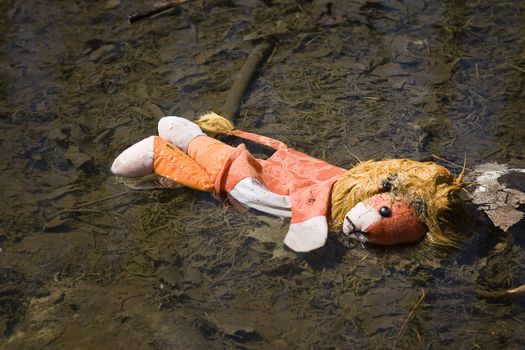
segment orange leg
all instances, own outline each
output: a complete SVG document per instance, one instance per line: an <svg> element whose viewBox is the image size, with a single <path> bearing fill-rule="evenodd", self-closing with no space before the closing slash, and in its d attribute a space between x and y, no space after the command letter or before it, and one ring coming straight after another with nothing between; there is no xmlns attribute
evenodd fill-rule
<svg viewBox="0 0 525 350"><path fill-rule="evenodd" d="M156 174L170 179L187 187L208 192L212 191L214 183L208 172L195 161L174 145L159 137L154 137L154 152L153 169Z"/></svg>
<svg viewBox="0 0 525 350"><path fill-rule="evenodd" d="M198 136L191 141L188 148L188 155L198 163L209 174L212 181L215 182L218 173L223 168L225 163L235 148L213 138L206 136Z"/></svg>

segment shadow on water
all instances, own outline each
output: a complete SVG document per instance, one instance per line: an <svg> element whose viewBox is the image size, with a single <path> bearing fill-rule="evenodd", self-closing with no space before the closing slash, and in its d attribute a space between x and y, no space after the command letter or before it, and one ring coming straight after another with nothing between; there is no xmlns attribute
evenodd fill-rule
<svg viewBox="0 0 525 350"><path fill-rule="evenodd" d="M194 2L174 11L131 25L125 19L138 8L136 2L122 0L45 2L8 0L0 3L0 127L2 199L0 205L0 338L1 348L234 348L524 348L523 299L492 299L479 296L474 290L503 290L525 284L524 223L503 234L477 212L473 230L460 249L439 251L425 243L405 248L377 248L350 241L348 248L332 236L325 248L306 255L291 253L282 244L288 223L280 219L234 209L209 195L182 189L132 189L111 175L108 168L115 156L130 144L155 132L158 119L165 115L193 116L221 107L234 78L257 39L273 35L279 42L243 104L238 124L243 129L275 137L300 150L346 168L360 160L398 157L427 160L434 154L460 164L466 154L470 166L492 160L525 168L523 153L524 140L525 4L517 2L395 1L248 1Z"/></svg>

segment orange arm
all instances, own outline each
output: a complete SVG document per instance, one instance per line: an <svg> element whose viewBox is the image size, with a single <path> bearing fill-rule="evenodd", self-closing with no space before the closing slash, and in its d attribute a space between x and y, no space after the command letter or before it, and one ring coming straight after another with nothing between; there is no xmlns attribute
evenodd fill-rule
<svg viewBox="0 0 525 350"><path fill-rule="evenodd" d="M240 130L233 130L229 132L229 134L242 138L250 140L269 147L275 149L275 150L284 149L288 148L286 144L282 142L269 137L264 136L252 133L245 132Z"/></svg>

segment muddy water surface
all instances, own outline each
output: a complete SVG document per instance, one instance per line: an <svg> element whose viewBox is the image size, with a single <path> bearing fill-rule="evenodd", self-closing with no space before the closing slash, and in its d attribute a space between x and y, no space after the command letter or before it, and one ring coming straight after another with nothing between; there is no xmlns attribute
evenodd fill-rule
<svg viewBox="0 0 525 350"><path fill-rule="evenodd" d="M0 144L2 148L0 167L0 346L7 349L136 348L170 349L183 348L524 348L524 299L488 299L473 293L474 288L505 290L525 283L525 227L519 224L506 233L493 228L480 213L462 249L437 251L424 243L404 249L380 249L353 243L346 247L334 238L321 250L305 255L290 253L281 245L288 222L229 207L210 196L183 189L131 189L109 173L113 158L129 145L155 132L158 119L167 114L190 118L221 107L240 67L259 39L275 38L277 46L245 97L237 123L240 128L278 138L300 150L347 168L359 160L401 156L426 161L434 154L457 164L466 156L471 166L492 160L524 168L525 124L525 5L519 2L427 1L197 1L160 16L130 25L126 16L152 3L133 1L4 1L0 2Z"/></svg>

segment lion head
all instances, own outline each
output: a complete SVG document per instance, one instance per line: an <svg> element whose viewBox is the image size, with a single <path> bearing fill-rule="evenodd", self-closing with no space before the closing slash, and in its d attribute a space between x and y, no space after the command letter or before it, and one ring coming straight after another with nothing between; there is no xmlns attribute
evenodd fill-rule
<svg viewBox="0 0 525 350"><path fill-rule="evenodd" d="M465 186L463 180L463 173L456 178L445 168L432 162L420 162L404 159L393 159L381 161L369 161L361 163L341 176L334 185L332 193L331 224L334 229L340 229L346 219L346 224L354 226L347 217L350 211L361 203L373 198L371 208L377 202L388 200L404 219L391 223L383 223L383 227L378 229L383 238L379 237L376 242L385 244L410 243L425 236L432 244L453 246L458 244L459 238L458 233L466 217L463 201L460 197L461 189ZM403 229L409 226L424 233L403 239L396 239L395 235L402 235ZM390 216L391 208L386 206L376 208L376 216ZM387 231L390 236L388 239L383 234ZM346 233L347 227L343 227ZM413 219L408 218L413 215Z"/></svg>

